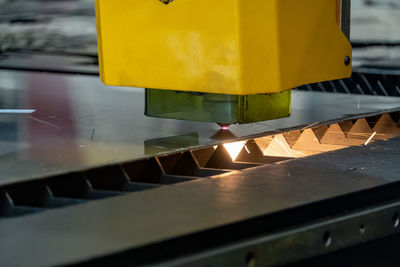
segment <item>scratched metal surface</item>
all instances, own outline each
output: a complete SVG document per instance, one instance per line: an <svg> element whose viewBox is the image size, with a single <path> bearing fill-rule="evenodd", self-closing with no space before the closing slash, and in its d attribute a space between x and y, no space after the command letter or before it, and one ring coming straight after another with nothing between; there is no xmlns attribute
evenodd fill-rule
<svg viewBox="0 0 400 267"><path fill-rule="evenodd" d="M152 156L156 153L167 153L221 142L210 138L220 129L215 123L207 123L151 118L144 116L144 90L140 88L129 88L104 86L97 77L26 72L0 71L0 109L32 109L37 110L30 114L0 114L0 184L4 184L51 175L90 168L90 167ZM347 118L366 113L383 112L390 109L400 109L400 100L395 98L300 92L293 92L293 115L288 118L245 125L231 125L230 130L239 138L263 134L287 128L300 127L314 123ZM172 137L168 142L157 142L158 138Z"/></svg>
<svg viewBox="0 0 400 267"><path fill-rule="evenodd" d="M169 187L165 187L103 200L89 202L85 204L60 209L56 209L33 215L0 221L0 266L52 266L76 263L116 254L116 262L95 262L88 266L144 265L140 260L142 255L154 263L162 253L157 245L163 240L167 256L178 257L188 254L195 243L196 253L202 248L214 248L221 240L246 238L246 240L259 231L263 233L279 232L281 228L297 226L301 222L316 220L322 216L328 217L342 211L357 208L358 203L368 203L378 195L388 192L389 183L397 187L400 176L399 155L400 139L393 139L388 142L376 142L367 147L353 147L340 151L289 161L274 165L267 165L217 176L212 179L201 179ZM147 245L147 250L134 254L117 254L129 250L133 251ZM189 237L178 250L175 237ZM222 227L210 234L205 231L228 225L229 229L225 232ZM201 239L198 235L190 239L190 235L198 232L207 239ZM237 263L240 267L242 260L238 254ZM246 225L233 224L249 220ZM374 193L363 191L374 188ZM204 262L194 266L207 266ZM147 261L147 266L155 266ZM387 187L379 189L383 184ZM319 208L325 207L324 212Z"/></svg>

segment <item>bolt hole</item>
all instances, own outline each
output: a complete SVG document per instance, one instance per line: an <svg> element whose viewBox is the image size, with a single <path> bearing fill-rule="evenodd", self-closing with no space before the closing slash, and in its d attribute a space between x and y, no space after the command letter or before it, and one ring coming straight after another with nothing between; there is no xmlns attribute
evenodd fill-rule
<svg viewBox="0 0 400 267"><path fill-rule="evenodd" d="M398 212L394 213L392 219L393 227L398 227L400 223L400 218L398 213L396 213Z"/></svg>
<svg viewBox="0 0 400 267"><path fill-rule="evenodd" d="M348 56L346 56L344 60L345 65L348 66L351 62L351 58Z"/></svg>
<svg viewBox="0 0 400 267"><path fill-rule="evenodd" d="M246 266L249 267L255 267L256 265L256 260L255 256L253 252L249 252L246 257Z"/></svg>
<svg viewBox="0 0 400 267"><path fill-rule="evenodd" d="M361 234L364 234L366 231L365 225L363 224L361 224L359 230Z"/></svg>
<svg viewBox="0 0 400 267"><path fill-rule="evenodd" d="M331 246L332 242L332 237L330 232L328 231L326 231L323 236L323 240L325 247L327 247Z"/></svg>

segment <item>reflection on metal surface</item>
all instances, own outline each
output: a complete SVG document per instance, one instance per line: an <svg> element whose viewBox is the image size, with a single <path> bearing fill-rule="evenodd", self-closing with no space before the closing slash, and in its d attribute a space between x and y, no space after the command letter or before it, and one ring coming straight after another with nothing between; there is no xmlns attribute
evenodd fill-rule
<svg viewBox="0 0 400 267"><path fill-rule="evenodd" d="M28 115L24 121L24 129L27 134L23 137L24 141L30 144L30 149L23 152L24 157L30 158L32 163L40 164L44 161L52 164L79 163L83 161L83 155L80 149L75 138L78 134L78 128L74 121L69 118L74 114L73 105L73 98L70 93L68 79L65 77L61 78L56 76L50 75L44 80L35 75L28 75L26 82L26 106L32 107L36 110L34 114ZM48 153L48 147L42 143L49 143L56 147L59 153L51 154Z"/></svg>
<svg viewBox="0 0 400 267"><path fill-rule="evenodd" d="M0 109L0 114L30 114L36 111L37 110L31 109Z"/></svg>
<svg viewBox="0 0 400 267"><path fill-rule="evenodd" d="M377 140L386 140L390 138L400 136L400 113L398 112L325 125L317 125L300 130L292 130L273 135L232 142L179 152L183 147L193 147L199 143L199 137L197 133L147 140L145 142L145 151L150 157L146 159L124 161L119 163L86 169L82 171L48 177L29 182L24 182L0 187L0 217L18 216L41 211L48 209L83 203L92 199L105 198L138 191L155 188L166 185L207 178L236 170L242 170L264 164L281 164L290 159L305 157L355 146L369 145ZM154 157L150 155L172 151L176 152ZM231 183L226 188L234 189L237 183ZM365 134L373 131L372 135ZM353 166L348 170L354 170Z"/></svg>
<svg viewBox="0 0 400 267"><path fill-rule="evenodd" d="M226 126L224 127L222 127L221 130L220 130L210 137L211 139L220 140L231 140L237 138L231 131L230 132Z"/></svg>
<svg viewBox="0 0 400 267"><path fill-rule="evenodd" d="M199 144L198 135L197 133L190 133L188 134L175 136L153 139L144 141L145 153L147 155L153 155L173 151L182 149L187 147L191 147L195 146Z"/></svg>
<svg viewBox="0 0 400 267"><path fill-rule="evenodd" d="M272 94L246 95L233 95L187 92L168 90L146 89L146 98L145 113L147 116L154 117L196 121L213 122L220 124L222 128L226 128L229 124L240 123L240 124L257 122L275 119L290 116L291 93L290 90L284 92Z"/></svg>
<svg viewBox="0 0 400 267"><path fill-rule="evenodd" d="M184 151L216 145L229 141L258 137L294 128L300 129L315 122L339 121L368 114L375 114L400 108L400 102L395 98L301 92L293 91L292 116L280 119L243 125L230 125L229 130L233 135L224 140L212 138L221 128L213 122L197 122L152 118L144 115L144 88L106 87L95 77L89 77L81 75L67 75L26 72L1 71L0 76L0 109L36 109L33 118L56 125L59 128L33 120L26 114L19 115L5 114L0 118L0 124L2 128L0 167L3 171L0 180L0 185L25 181L41 177L88 169L98 166L143 159L157 154L145 154L145 141L194 133L198 134L198 144L179 148ZM163 150L163 155L177 152ZM360 109L357 105L359 99Z"/></svg>

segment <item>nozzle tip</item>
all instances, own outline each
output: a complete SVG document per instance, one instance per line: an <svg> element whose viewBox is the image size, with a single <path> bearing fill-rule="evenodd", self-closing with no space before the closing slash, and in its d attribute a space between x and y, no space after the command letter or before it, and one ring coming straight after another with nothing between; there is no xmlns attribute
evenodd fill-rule
<svg viewBox="0 0 400 267"><path fill-rule="evenodd" d="M231 124L223 123L217 123L221 128L223 130L228 130L228 129L230 125Z"/></svg>

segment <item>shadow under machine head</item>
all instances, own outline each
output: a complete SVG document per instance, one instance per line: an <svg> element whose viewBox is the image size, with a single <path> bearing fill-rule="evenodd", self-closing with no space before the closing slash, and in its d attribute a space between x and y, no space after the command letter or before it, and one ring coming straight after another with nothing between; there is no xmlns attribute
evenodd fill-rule
<svg viewBox="0 0 400 267"><path fill-rule="evenodd" d="M126 86L152 88L146 90L146 115L156 117L201 121L210 121L222 124L247 123L274 119L290 115L290 89L309 83L345 78L351 76L351 59L352 49L348 38L349 32L350 0L201 0L96 0L96 9L100 71L101 80L108 85Z"/></svg>

